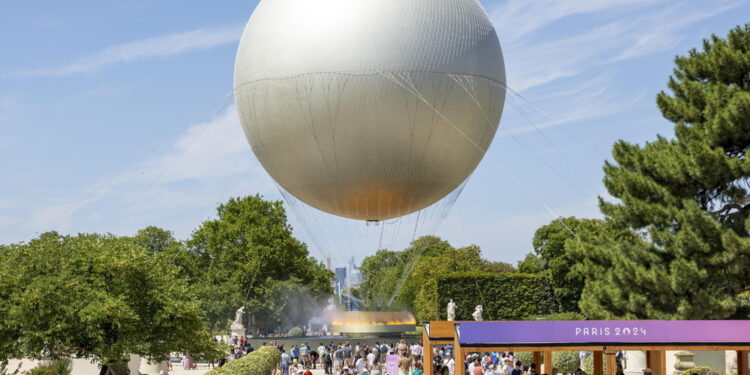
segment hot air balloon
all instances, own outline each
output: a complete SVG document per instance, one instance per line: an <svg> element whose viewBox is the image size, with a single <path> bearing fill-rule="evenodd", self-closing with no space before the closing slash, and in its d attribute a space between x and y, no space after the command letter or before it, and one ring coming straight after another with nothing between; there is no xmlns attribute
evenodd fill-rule
<svg viewBox="0 0 750 375"><path fill-rule="evenodd" d="M279 186L304 203L331 214L358 220L385 220L418 211L438 201L462 184L477 166L494 138L502 112L506 92L504 64L500 45L493 25L477 0L261 0L243 32L236 59L234 83L235 97L243 129L257 159Z"/></svg>

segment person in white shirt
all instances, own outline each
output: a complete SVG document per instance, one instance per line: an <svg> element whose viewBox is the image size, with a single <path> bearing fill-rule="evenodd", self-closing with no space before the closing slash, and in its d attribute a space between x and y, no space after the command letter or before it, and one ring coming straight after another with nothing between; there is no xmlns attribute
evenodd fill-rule
<svg viewBox="0 0 750 375"><path fill-rule="evenodd" d="M318 348L317 346L317 351L320 361L321 366L324 366L324 358L323 358L326 351L326 348L321 342Z"/></svg>
<svg viewBox="0 0 750 375"><path fill-rule="evenodd" d="M377 356L376 357L375 351L378 349L373 348L367 355L367 363L368 367L371 367L373 364Z"/></svg>
<svg viewBox="0 0 750 375"><path fill-rule="evenodd" d="M360 357L361 358L358 358L355 364L355 365L357 372L357 373L362 374L364 371L366 366L366 362L364 358Z"/></svg>
<svg viewBox="0 0 750 375"><path fill-rule="evenodd" d="M449 355L445 358L447 358L446 365L448 367L449 371L449 375L455 375L455 361L452 357L452 355Z"/></svg>
<svg viewBox="0 0 750 375"><path fill-rule="evenodd" d="M411 346L411 353L414 361L421 361L422 351L422 346L418 343L416 343Z"/></svg>
<svg viewBox="0 0 750 375"><path fill-rule="evenodd" d="M504 364L502 368L504 375L510 375L513 369L510 358L506 357L504 360Z"/></svg>

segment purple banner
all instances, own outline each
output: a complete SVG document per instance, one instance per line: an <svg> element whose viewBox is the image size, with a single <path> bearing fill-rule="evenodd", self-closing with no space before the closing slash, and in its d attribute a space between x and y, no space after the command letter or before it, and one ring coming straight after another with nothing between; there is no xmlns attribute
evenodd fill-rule
<svg viewBox="0 0 750 375"><path fill-rule="evenodd" d="M459 323L459 340L462 345L503 344L585 344L608 343L640 344L655 343L673 344L702 343L750 344L750 321L742 320L680 321L624 321L505 321L463 322Z"/></svg>

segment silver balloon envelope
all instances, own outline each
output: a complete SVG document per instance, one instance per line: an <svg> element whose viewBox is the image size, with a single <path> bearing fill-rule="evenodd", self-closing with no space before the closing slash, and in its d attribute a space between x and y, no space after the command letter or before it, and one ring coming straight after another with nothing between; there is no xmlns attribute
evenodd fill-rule
<svg viewBox="0 0 750 375"><path fill-rule="evenodd" d="M505 73L501 49L494 27L477 0L261 0L243 32L236 60L234 90L242 126L253 151L264 168L283 189L306 204L334 215L360 220L385 220L418 211L436 202L458 187L474 170L494 138L502 112L505 96Z"/></svg>

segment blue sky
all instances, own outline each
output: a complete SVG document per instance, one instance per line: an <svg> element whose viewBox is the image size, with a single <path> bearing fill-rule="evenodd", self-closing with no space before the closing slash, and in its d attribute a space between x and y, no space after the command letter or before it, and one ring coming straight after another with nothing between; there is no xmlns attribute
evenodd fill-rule
<svg viewBox="0 0 750 375"><path fill-rule="evenodd" d="M173 230L178 238L185 238L204 220L213 216L216 204L231 196L260 193L273 200L282 197L254 158L241 131L231 95L234 57L241 31L257 1L121 1L1 2L0 18L0 243L24 241L52 228L65 233L108 232L125 235L151 224ZM616 139L640 143L671 131L671 124L662 119L654 103L655 94L664 89L675 55L684 54L713 32L724 36L730 27L749 21L750 1L694 0L483 0L484 5L495 24L504 52L509 85L523 97L510 95L497 138L456 203L435 232L457 245L478 244L487 258L515 262L531 250L532 232L558 215L599 217L595 196L604 195L601 167ZM332 249L335 264L352 255L358 260L375 250L370 246L332 247L337 237L350 236L349 243L359 243L358 238L345 230L310 235L321 227L305 226L295 214L289 213L297 235L311 245L311 253L318 257Z"/></svg>

